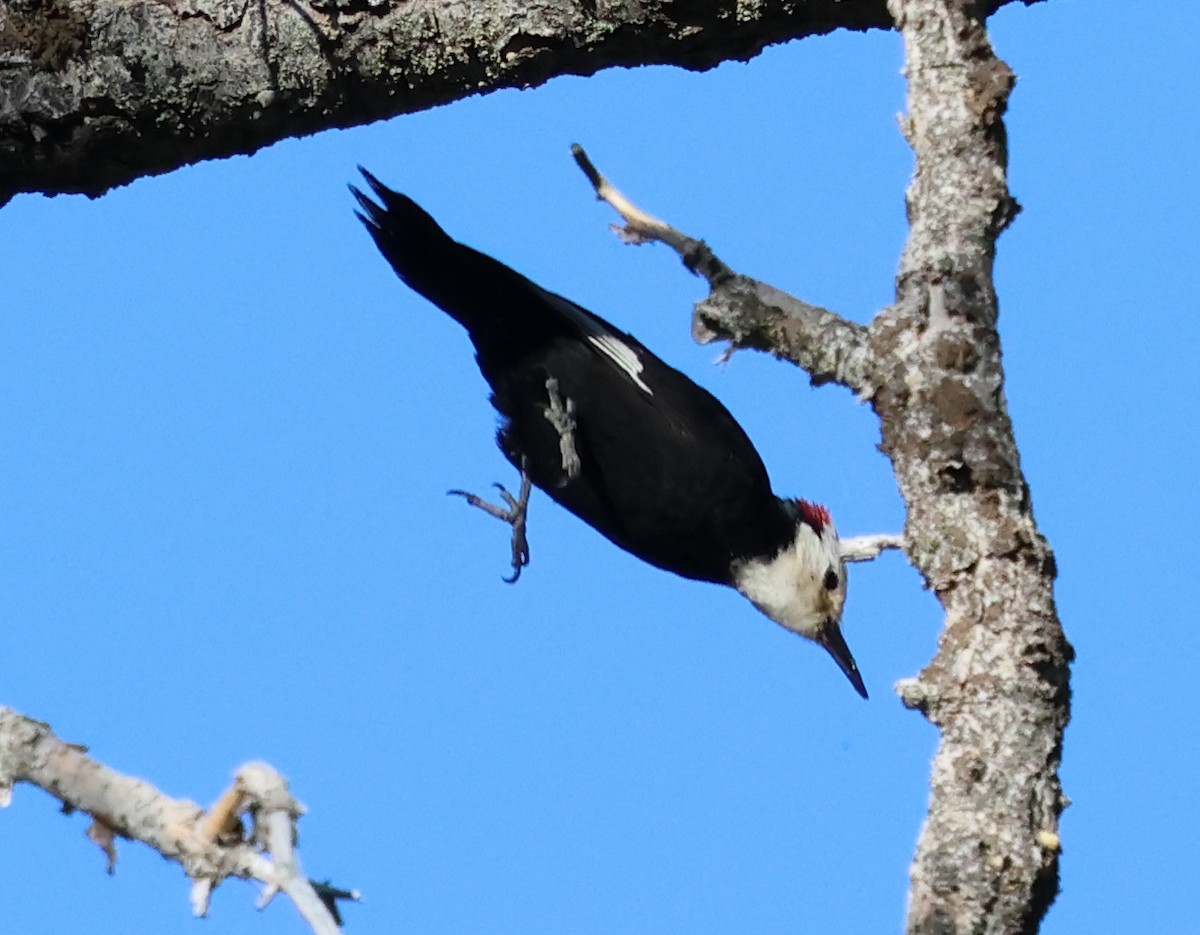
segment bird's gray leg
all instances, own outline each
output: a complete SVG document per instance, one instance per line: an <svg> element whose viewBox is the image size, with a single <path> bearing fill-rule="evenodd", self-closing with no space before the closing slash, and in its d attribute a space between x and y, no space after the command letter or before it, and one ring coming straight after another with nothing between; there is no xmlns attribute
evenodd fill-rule
<svg viewBox="0 0 1200 935"><path fill-rule="evenodd" d="M550 375L545 382L549 404L548 408L544 410L544 417L555 429L559 436L562 465L568 480L576 478L580 473L582 466L574 442L574 434L576 427L574 401L569 398L563 399L559 392L559 387L556 379Z"/></svg>
<svg viewBox="0 0 1200 935"><path fill-rule="evenodd" d="M496 483L492 486L497 488L506 506L500 506L487 502L477 495L456 489L448 491L448 495L461 496L472 506L480 509L492 516L509 524L512 528L512 576L502 578L507 583L516 583L524 566L529 564L530 556L526 533L528 503L531 491L531 482L523 462L522 466L520 494L515 499L503 485Z"/></svg>

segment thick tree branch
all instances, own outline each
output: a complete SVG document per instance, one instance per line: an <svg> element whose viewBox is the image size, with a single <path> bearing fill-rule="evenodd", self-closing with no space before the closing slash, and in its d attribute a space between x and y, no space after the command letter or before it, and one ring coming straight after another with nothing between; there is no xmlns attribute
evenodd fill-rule
<svg viewBox="0 0 1200 935"><path fill-rule="evenodd" d="M880 417L884 451L891 459L907 507L907 552L947 611L946 624L935 658L918 677L899 686L904 703L925 713L942 731L933 770L931 805L912 870L908 923L909 933L1034 933L1058 890L1058 818L1065 804L1057 773L1069 710L1069 664L1073 655L1054 610L1054 557L1033 520L1031 503L1005 402L992 268L996 239L1018 210L1005 184L1007 157L1003 115L1014 76L991 49L979 6L963 0L892 0L891 7L906 44L909 112L902 125L916 156L916 171L907 195L911 232L900 264L896 303L871 323L873 405Z"/></svg>
<svg viewBox="0 0 1200 935"><path fill-rule="evenodd" d="M111 873L116 863L116 838L139 840L182 867L193 882L191 901L195 915L206 915L211 891L228 876L257 880L263 884L262 907L280 890L290 897L316 935L337 935L339 928L327 886L320 893L303 874L294 848L295 822L304 809L291 797L285 779L265 763L247 763L237 771L234 782L208 813L192 802L171 799L144 781L122 775L87 756L82 748L58 739L48 726L6 708L0 708L0 807L10 805L14 785L25 781L43 789L71 810L83 812L94 820L87 835L105 851ZM250 834L243 834L242 816L251 816Z"/></svg>
<svg viewBox="0 0 1200 935"><path fill-rule="evenodd" d="M108 188L203 159L248 153L283 138L370 122L499 88L535 86L562 74L588 75L606 67L663 63L704 70L728 59L748 59L768 44L839 29L885 28L891 23L883 0L674 0L603 2L576 0L462 2L449 0L0 0L0 205L21 191L104 193ZM989 11L1007 0L986 0Z"/></svg>

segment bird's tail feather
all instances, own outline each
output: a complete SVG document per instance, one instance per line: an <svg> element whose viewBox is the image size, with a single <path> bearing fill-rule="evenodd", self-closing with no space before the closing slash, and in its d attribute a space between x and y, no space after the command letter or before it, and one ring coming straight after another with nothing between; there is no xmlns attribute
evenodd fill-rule
<svg viewBox="0 0 1200 935"><path fill-rule="evenodd" d="M360 165L360 170L378 203L353 186L351 190L361 210L356 212L382 253L402 280L461 324L473 335L500 325L495 313L497 303L535 287L510 268L452 239L433 218L410 198L390 189Z"/></svg>
<svg viewBox="0 0 1200 935"><path fill-rule="evenodd" d="M377 202L351 184L350 189L361 209L355 212L399 277L412 288L433 301L454 317L458 318L453 308L445 305L447 283L452 281L456 252L461 246L451 239L432 217L410 198L387 187L363 167L358 166Z"/></svg>

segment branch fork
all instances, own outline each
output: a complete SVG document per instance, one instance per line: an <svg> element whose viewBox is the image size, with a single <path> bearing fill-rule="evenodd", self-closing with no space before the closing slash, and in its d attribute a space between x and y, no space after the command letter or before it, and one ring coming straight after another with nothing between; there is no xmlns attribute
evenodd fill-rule
<svg viewBox="0 0 1200 935"><path fill-rule="evenodd" d="M263 908L280 891L290 898L315 935L336 935L340 932L334 898L357 898L357 893L316 887L304 876L295 847L296 821L305 811L291 795L285 778L267 763L249 762L237 770L233 783L207 812L192 802L172 799L146 782L119 773L88 756L82 748L57 738L49 726L0 706L0 807L10 805L14 786L23 781L37 786L63 803L65 812L80 811L93 818L86 835L103 850L110 874L116 868L116 842L120 837L145 843L167 859L180 863L193 882L190 896L193 912L200 917L208 913L211 893L220 882L231 876L263 883L258 907ZM242 829L243 816L250 816L249 835Z"/></svg>

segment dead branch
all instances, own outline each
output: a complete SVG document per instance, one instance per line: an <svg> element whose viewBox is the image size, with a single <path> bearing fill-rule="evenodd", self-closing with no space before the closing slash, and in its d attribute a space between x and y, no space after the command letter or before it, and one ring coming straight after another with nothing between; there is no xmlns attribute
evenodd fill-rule
<svg viewBox="0 0 1200 935"><path fill-rule="evenodd" d="M808 371L814 384L834 382L865 396L868 391L866 376L866 328L827 310L807 303L759 281L731 270L702 239L691 237L636 206L598 171L581 146L573 143L571 154L590 182L599 199L611 205L625 223L612 229L628 244L662 242L677 252L688 269L709 282L711 293L694 307L693 336L701 345L724 339L735 349L750 348L769 352Z"/></svg>
<svg viewBox="0 0 1200 935"><path fill-rule="evenodd" d="M137 0L0 0L0 206L19 191L100 193L138 177L166 172L199 160L253 152L280 139L368 123L494 89L536 86L559 74L589 75L608 67L666 63L702 70L725 60L750 58L768 44L844 28L887 28L885 0L807 0L759 0L730 15L728 5L669 0L661 2L528 4L514 0L334 3L321 0L211 1L198 6Z"/></svg>
<svg viewBox="0 0 1200 935"><path fill-rule="evenodd" d="M263 885L260 909L278 892L287 894L316 935L338 935L340 930L331 901L304 876L295 849L296 821L305 809L291 796L285 779L268 764L253 762L238 768L233 782L208 812L190 801L172 799L146 782L119 773L87 755L84 748L59 739L48 725L0 706L0 808L11 804L14 785L24 782L39 787L63 803L68 810L83 812L93 819L87 836L104 850L110 874L116 866L116 841L121 838L143 842L167 859L180 864L193 883L191 897L193 913L206 916L212 890L228 876L257 881ZM242 827L246 815L251 825L248 831Z"/></svg>
<svg viewBox="0 0 1200 935"><path fill-rule="evenodd" d="M877 534L847 538L840 541L842 559L847 562L861 562L870 561L877 557L883 552L889 550L904 550L904 540L903 536L889 534Z"/></svg>

